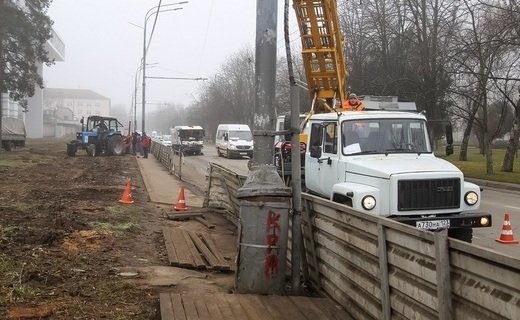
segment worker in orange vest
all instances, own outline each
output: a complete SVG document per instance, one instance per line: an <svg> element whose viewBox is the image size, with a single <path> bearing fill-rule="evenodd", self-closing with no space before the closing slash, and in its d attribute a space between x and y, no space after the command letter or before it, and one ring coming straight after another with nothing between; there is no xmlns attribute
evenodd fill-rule
<svg viewBox="0 0 520 320"><path fill-rule="evenodd" d="M357 111L361 111L365 109L365 107L359 99L358 99L356 94L352 93L349 95L349 99L345 102L343 104L343 108L348 110Z"/></svg>

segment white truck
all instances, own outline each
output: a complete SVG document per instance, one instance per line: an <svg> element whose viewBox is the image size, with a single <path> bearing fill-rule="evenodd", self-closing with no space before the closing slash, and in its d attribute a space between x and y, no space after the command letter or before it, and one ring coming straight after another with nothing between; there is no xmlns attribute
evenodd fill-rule
<svg viewBox="0 0 520 320"><path fill-rule="evenodd" d="M419 228L431 230L448 229L449 236L471 243L473 228L491 226L491 214L477 212L481 199L480 189L477 185L464 181L463 173L455 166L448 162L435 156L430 142L426 117L421 113L398 110L399 103L391 103L382 108L387 110L330 112L313 115L306 124L303 131L308 137L305 155L305 186L308 192L328 198L332 201L344 204L368 214L387 217ZM451 130L447 130L448 153L452 144ZM394 107L396 111L388 111L389 107ZM371 108L370 102L364 101Z"/></svg>
<svg viewBox="0 0 520 320"><path fill-rule="evenodd" d="M2 121L1 136L2 143L1 147L7 151L11 151L14 147L21 147L25 146L26 137L26 133L25 126L23 120L15 118L7 117L2 117Z"/></svg>
<svg viewBox="0 0 520 320"><path fill-rule="evenodd" d="M176 126L170 130L171 134L172 147L175 152L183 152L184 154L201 155L203 147L203 140L205 133L204 129L200 126Z"/></svg>

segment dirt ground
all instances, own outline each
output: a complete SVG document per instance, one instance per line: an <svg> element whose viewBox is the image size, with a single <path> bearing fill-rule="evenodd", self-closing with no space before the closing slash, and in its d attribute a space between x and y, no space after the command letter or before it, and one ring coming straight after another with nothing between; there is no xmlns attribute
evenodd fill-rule
<svg viewBox="0 0 520 320"><path fill-rule="evenodd" d="M66 140L29 140L25 148L0 153L0 319L34 318L45 319L160 319L159 293L162 289L182 292L201 290L207 292L230 291L233 281L233 274L212 274L169 267L161 229L163 225L174 223L164 218L165 208L149 201L135 158L129 155L118 157L88 157L82 150L73 159L66 155ZM129 177L132 183L134 205L123 205L118 203ZM222 230L232 238L232 234L222 223ZM231 247L226 254L231 255Z"/></svg>

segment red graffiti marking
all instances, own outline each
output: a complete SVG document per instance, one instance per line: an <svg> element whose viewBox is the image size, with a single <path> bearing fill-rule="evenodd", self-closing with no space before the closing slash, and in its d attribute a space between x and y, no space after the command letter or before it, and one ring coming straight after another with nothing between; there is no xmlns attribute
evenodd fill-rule
<svg viewBox="0 0 520 320"><path fill-rule="evenodd" d="M264 274L266 278L270 278L274 274L278 272L278 257L273 247L277 246L279 238L279 234L281 230L279 223L280 218L282 214L277 214L273 211L269 211L268 213L266 229L267 232L266 239L268 247L266 251L266 256L264 268Z"/></svg>

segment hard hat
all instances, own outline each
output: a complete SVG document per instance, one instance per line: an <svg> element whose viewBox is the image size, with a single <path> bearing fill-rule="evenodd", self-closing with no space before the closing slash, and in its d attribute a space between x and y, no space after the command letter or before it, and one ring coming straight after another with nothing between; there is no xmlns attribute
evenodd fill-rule
<svg viewBox="0 0 520 320"><path fill-rule="evenodd" d="M349 96L349 99L357 99L357 95L355 93L351 93Z"/></svg>

